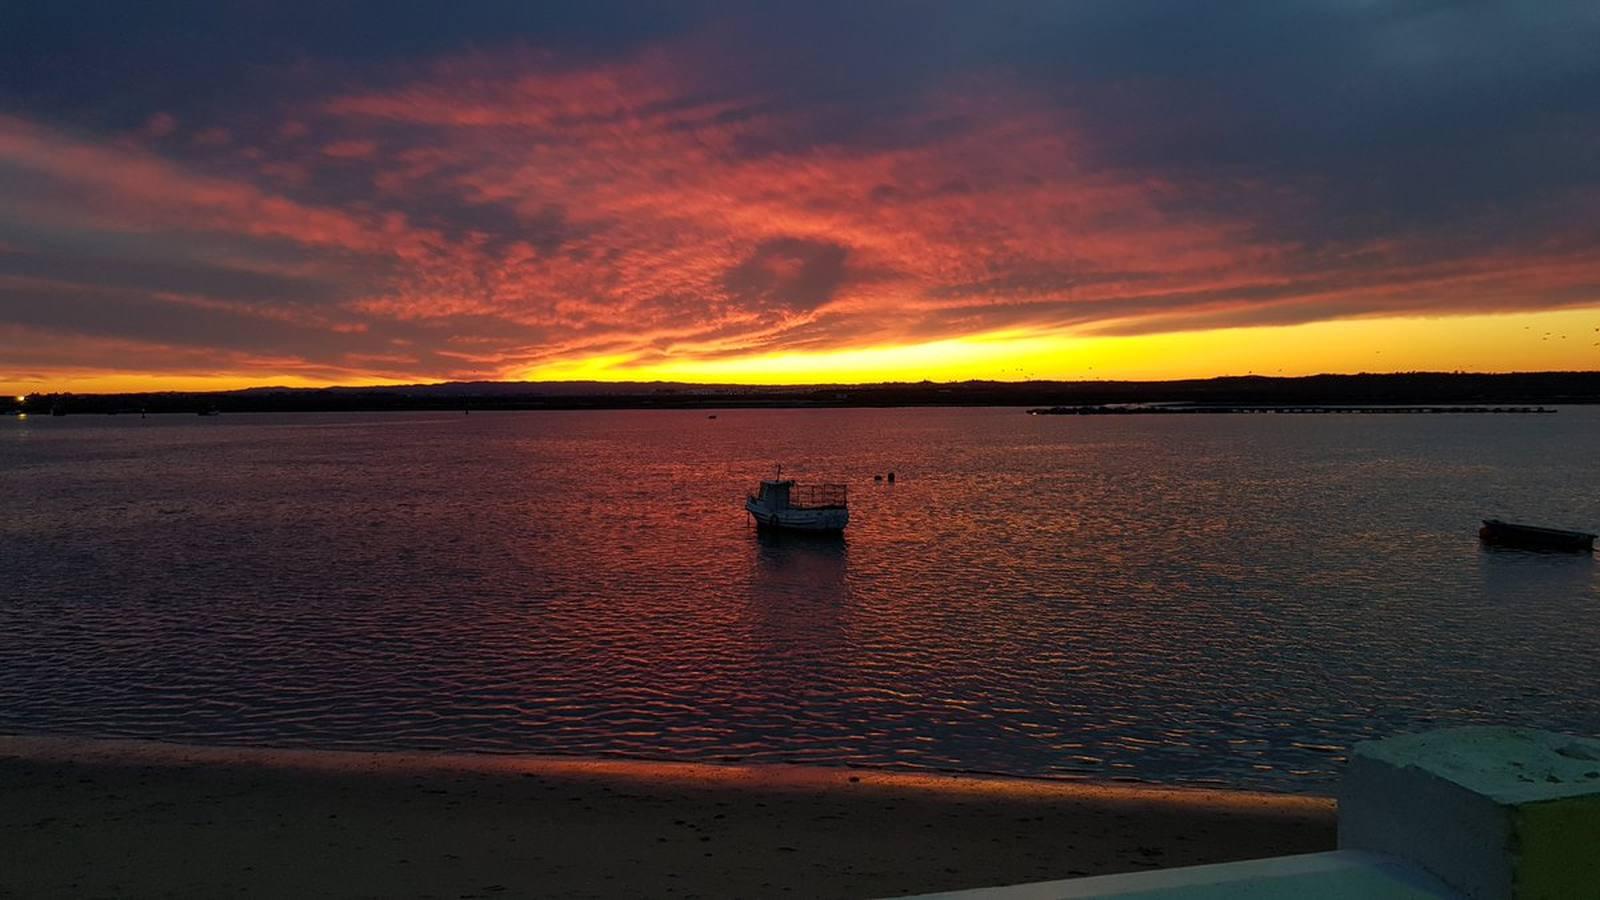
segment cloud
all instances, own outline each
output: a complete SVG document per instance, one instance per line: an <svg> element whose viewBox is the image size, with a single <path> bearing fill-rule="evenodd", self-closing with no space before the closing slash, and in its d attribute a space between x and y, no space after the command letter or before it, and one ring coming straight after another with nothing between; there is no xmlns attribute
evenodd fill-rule
<svg viewBox="0 0 1600 900"><path fill-rule="evenodd" d="M736 306L743 309L775 307L798 312L814 310L833 300L846 278L847 248L830 242L792 238L775 238L763 242L745 259L724 274L723 283L726 293Z"/></svg>
<svg viewBox="0 0 1600 900"><path fill-rule="evenodd" d="M1298 0L1199 10L1180 3L1015 5L1003 15L962 4L838 6L731 11L680 3L612 25L599 13L512 14L500 30L472 11L433 34L398 12L357 49L318 24L296 49L288 25L260 11L198 12L197 24L247 34L233 63L198 45L171 64L192 77L181 90L125 60L126 48L93 29L77 38L132 80L112 108L58 64L80 52L47 16L25 43L0 37L29 79L0 82L0 184L9 200L0 213L0 322L59 336L189 349L178 358L271 359L351 377L511 377L535 365L583 358L724 359L779 349L837 350L992 333L1123 335L1373 317L1600 306L1600 64L1585 50L1600 21L1586 4L1377 5ZM174 42L153 10L132 29L149 54ZM225 104L191 88L200 70L231 86Z"/></svg>
<svg viewBox="0 0 1600 900"><path fill-rule="evenodd" d="M365 140L339 140L324 145L321 149L323 155L337 159L370 159L377 153L378 147L375 141Z"/></svg>

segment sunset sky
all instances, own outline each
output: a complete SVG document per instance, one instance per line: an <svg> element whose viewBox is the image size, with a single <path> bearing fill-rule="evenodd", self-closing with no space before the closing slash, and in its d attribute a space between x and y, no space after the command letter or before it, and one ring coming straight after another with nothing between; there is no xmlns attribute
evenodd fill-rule
<svg viewBox="0 0 1600 900"><path fill-rule="evenodd" d="M1515 2L1264 0L1260 2L733 3L59 2L19 0L0 13L0 389L10 393L494 379L654 379L773 383L985 378L1151 378L1334 371L1600 369L1600 5L1590 0Z"/></svg>

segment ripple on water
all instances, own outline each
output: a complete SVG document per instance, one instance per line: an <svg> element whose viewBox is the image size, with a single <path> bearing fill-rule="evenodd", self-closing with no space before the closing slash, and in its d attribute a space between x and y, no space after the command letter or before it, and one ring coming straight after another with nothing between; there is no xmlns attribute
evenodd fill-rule
<svg viewBox="0 0 1600 900"><path fill-rule="evenodd" d="M1477 517L1498 513L1580 525L1600 523L1600 500L1569 488L1587 476L1600 414L1574 409L1553 417L1219 417L1215 420L1032 418L1013 410L819 411L650 412L319 416L7 421L0 428L0 475L9 507L0 524L0 730L345 749L430 749L874 765L1325 791L1354 741L1399 730L1491 720L1599 732L1600 596L1592 559L1483 552L1470 537ZM776 538L749 531L738 505L744 489L781 459L789 472L850 482L854 522L845 541ZM870 480L890 468L900 476L892 487Z"/></svg>

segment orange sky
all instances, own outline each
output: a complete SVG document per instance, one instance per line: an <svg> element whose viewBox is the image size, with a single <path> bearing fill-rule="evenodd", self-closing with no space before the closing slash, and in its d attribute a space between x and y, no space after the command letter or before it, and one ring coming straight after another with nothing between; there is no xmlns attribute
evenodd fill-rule
<svg viewBox="0 0 1600 900"><path fill-rule="evenodd" d="M497 37L489 27L461 46L407 36L387 58L362 64L295 53L245 70L227 59L171 58L233 86L224 103L130 65L124 99L47 103L1 77L0 184L0 389L11 393L524 379L678 380L753 383L1200 377L1230 373L1600 369L1600 125L1575 112L1594 96L1560 87L1596 69L1573 24L1340 13L1347 35L1295 29L1178 72L1137 25L1041 9L1020 16L1002 51L976 23L927 23L926 33L868 12L858 46L827 28L828 67L773 22L697 21L580 50L552 36ZM1482 75L1525 86L1514 108L1474 88L1457 64L1492 37L1511 61ZM1102 30L1132 62L1079 49L1082 68L1055 69L1060 48L1025 43L1041 27L1065 45ZM57 72L46 49L16 48L18 71ZM1285 70L1276 81L1232 59L1241 53Z"/></svg>

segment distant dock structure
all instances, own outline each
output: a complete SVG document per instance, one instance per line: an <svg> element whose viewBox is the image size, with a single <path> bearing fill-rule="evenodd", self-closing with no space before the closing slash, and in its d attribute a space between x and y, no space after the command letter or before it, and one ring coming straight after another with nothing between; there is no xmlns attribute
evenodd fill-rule
<svg viewBox="0 0 1600 900"><path fill-rule="evenodd" d="M1554 414L1558 410L1542 406L1489 406L1443 405L1425 406L1306 404L1286 405L1258 404L1214 405L1165 404L1123 404L1119 405L1078 405L1028 409L1028 415L1074 415L1093 416L1116 415L1192 415L1215 414L1285 414L1298 415L1321 414L1397 415L1440 414L1512 414L1523 415Z"/></svg>

